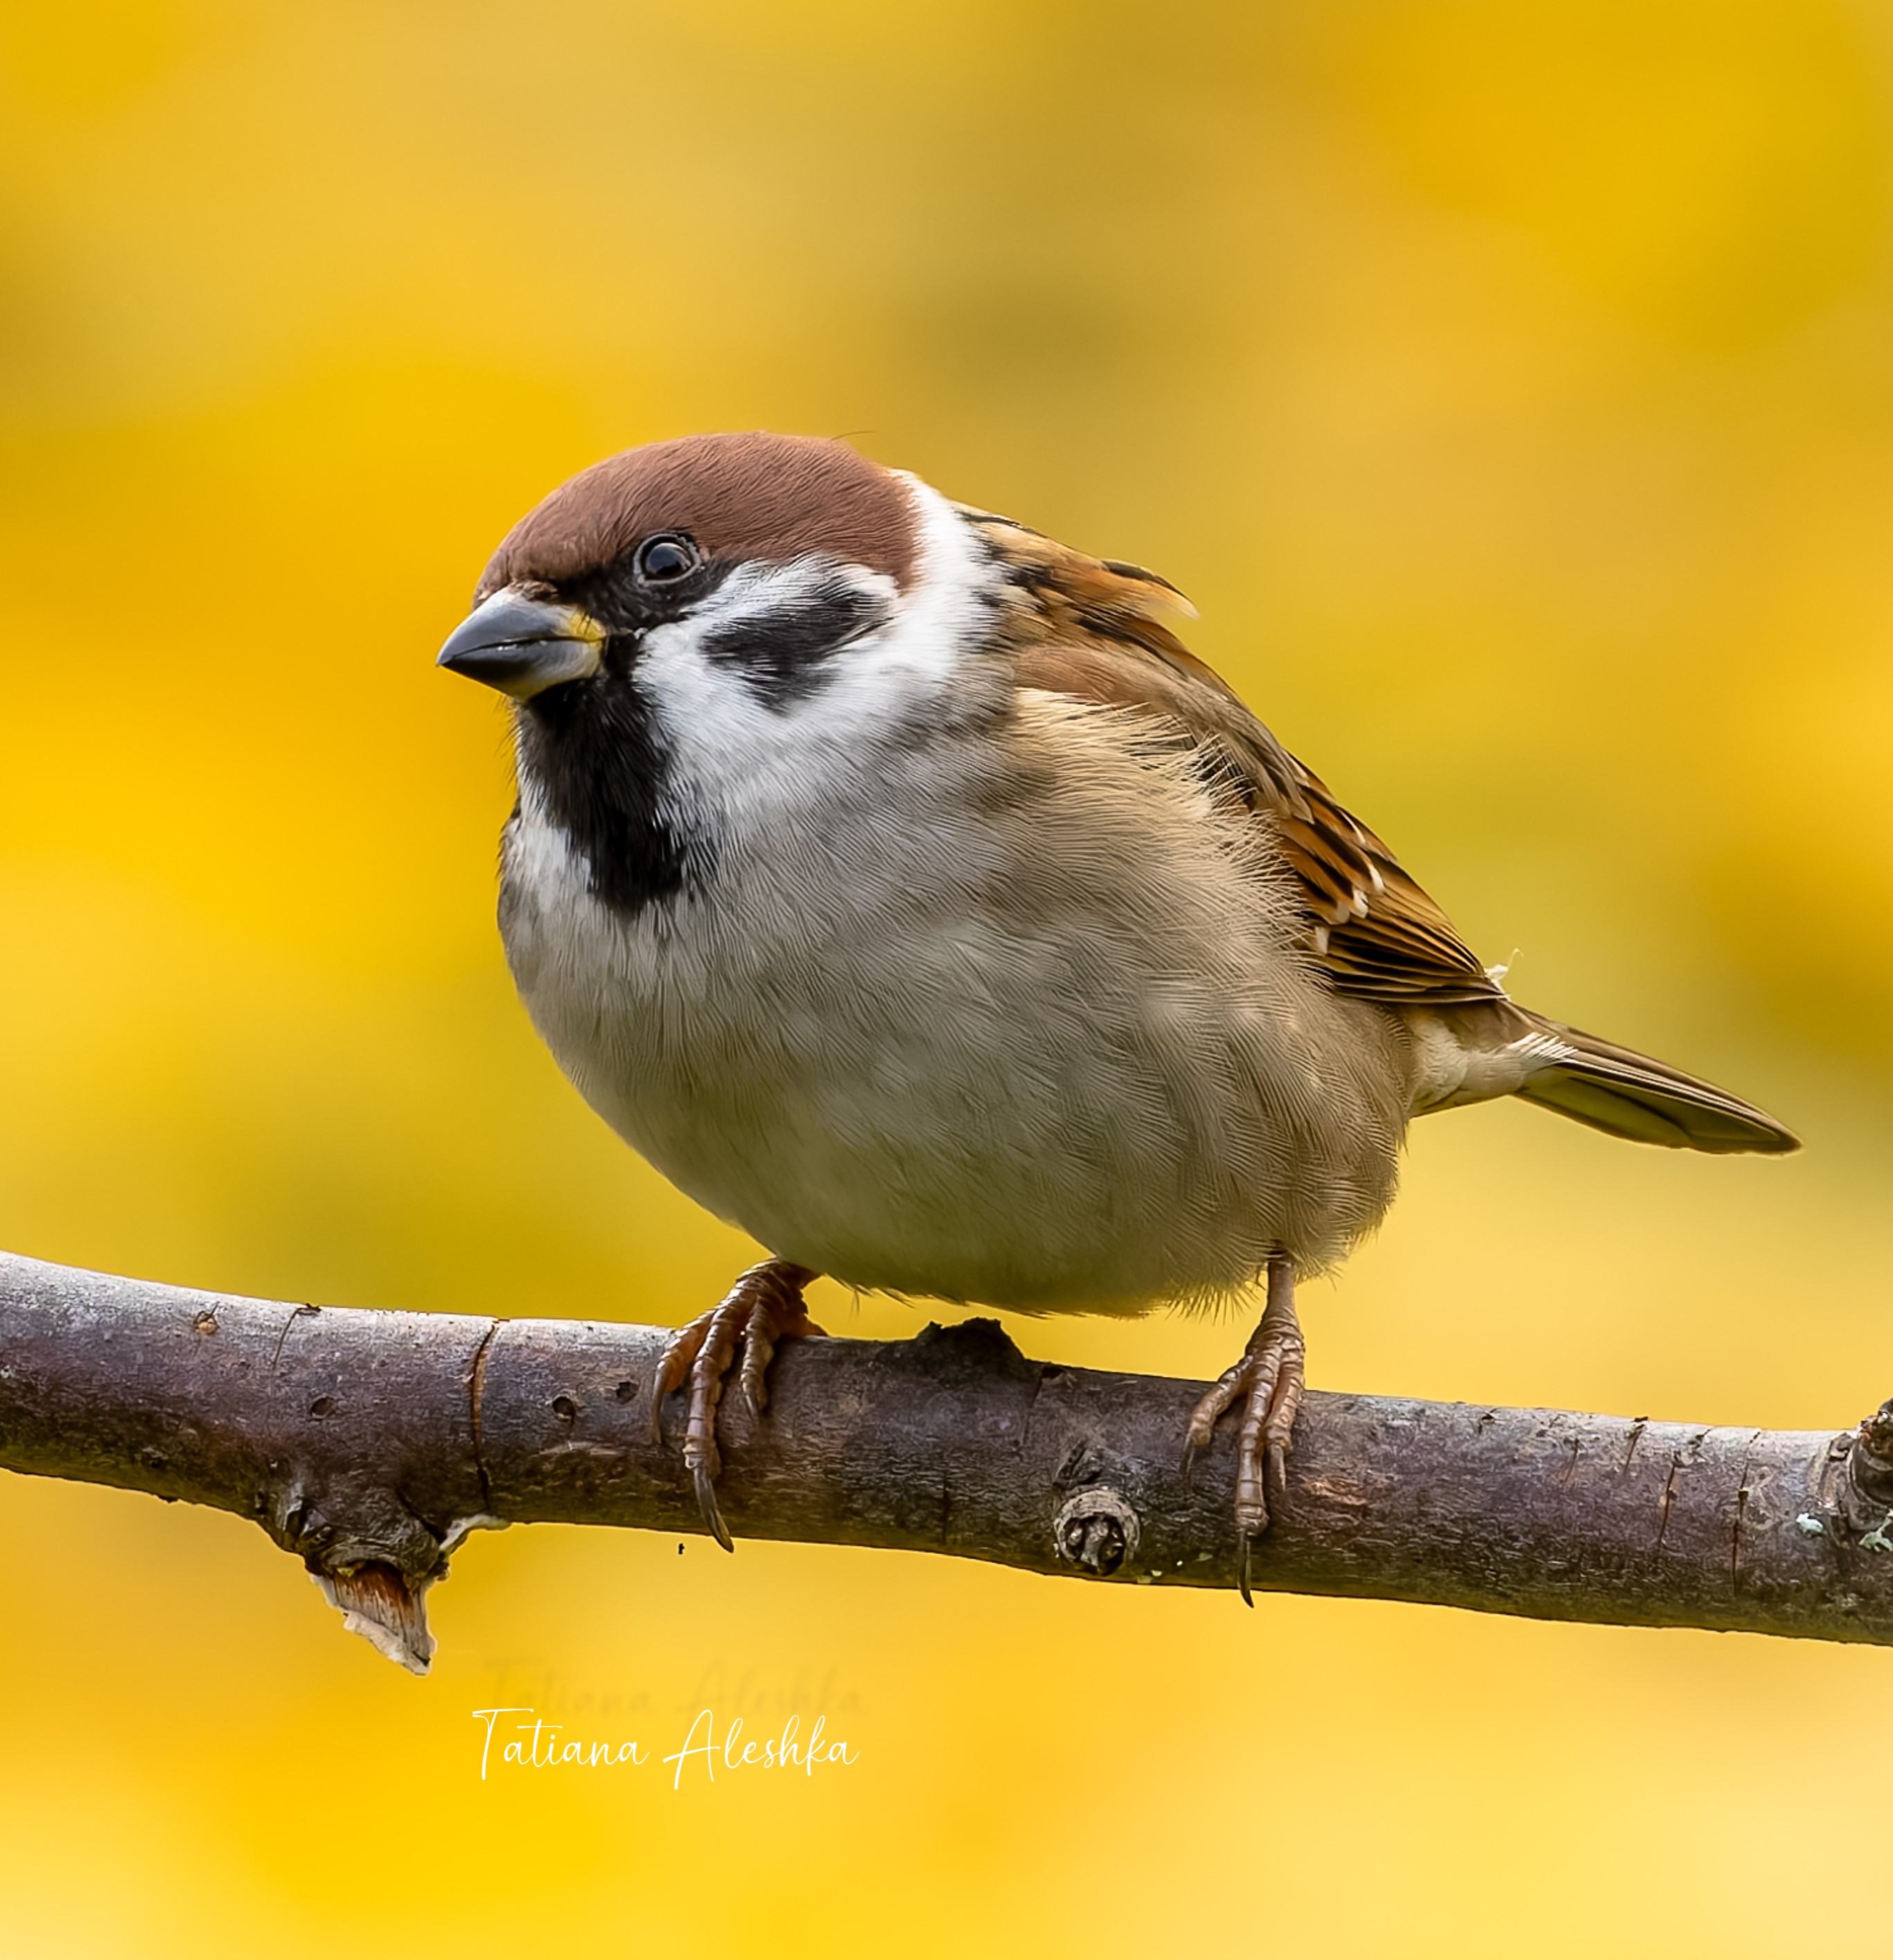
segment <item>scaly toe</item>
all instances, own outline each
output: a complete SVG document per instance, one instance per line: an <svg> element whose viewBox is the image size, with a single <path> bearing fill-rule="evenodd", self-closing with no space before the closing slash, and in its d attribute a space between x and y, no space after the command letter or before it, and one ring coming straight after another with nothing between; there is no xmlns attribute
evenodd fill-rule
<svg viewBox="0 0 1893 1960"><path fill-rule="evenodd" d="M1218 1419L1240 1398L1242 1411L1237 1440L1234 1516L1237 1538L1239 1590L1245 1604L1253 1606L1253 1546L1269 1526L1271 1501L1279 1504L1286 1491L1286 1460L1304 1384L1304 1345L1294 1309L1293 1263L1285 1254L1269 1261L1267 1306L1241 1359L1205 1392L1192 1413L1186 1437L1181 1473L1187 1490L1196 1455L1209 1443Z"/></svg>
<svg viewBox="0 0 1893 1960"><path fill-rule="evenodd" d="M704 1524L724 1550L734 1551L733 1541L722 1516L714 1488L722 1465L716 1436L717 1413L732 1368L736 1370L736 1386L752 1417L759 1417L767 1401L766 1371L780 1340L822 1333L807 1316L802 1292L815 1273L785 1262L770 1261L743 1274L718 1306L678 1332L665 1349L653 1386L650 1427L654 1441L662 1443L662 1411L664 1399L674 1390L688 1386L688 1395L681 1452Z"/></svg>

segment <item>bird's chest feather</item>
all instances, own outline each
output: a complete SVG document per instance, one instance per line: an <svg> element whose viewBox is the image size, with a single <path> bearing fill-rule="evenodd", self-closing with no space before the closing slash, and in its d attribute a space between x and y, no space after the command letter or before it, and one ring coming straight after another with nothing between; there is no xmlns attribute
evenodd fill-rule
<svg viewBox="0 0 1893 1960"><path fill-rule="evenodd" d="M529 792L505 840L501 921L510 964L536 1025L575 1083L616 1130L683 1189L783 1255L862 1285L1018 1305L1096 1304L1241 1285L1275 1243L1294 1240L1317 1261L1369 1223L1390 1193L1399 1112L1368 1106L1361 1036L1286 950L1291 927L1277 890L1211 817L1199 784L1149 760L1110 721L1059 707L1000 771L907 756L862 791L768 813L730 806L681 893L627 911L603 901L583 854Z"/></svg>
<svg viewBox="0 0 1893 1960"><path fill-rule="evenodd" d="M696 858L685 892L632 908L610 904L573 838L526 799L504 841L501 926L516 982L538 1026L570 1074L614 1127L688 1189L742 1179L753 1163L780 1176L784 1153L833 1136L887 1140L939 1122L938 1095L950 1080L989 1058L993 1032L979 1025L996 956L1027 984L1018 949L997 950L980 890L1005 875L994 851L950 822L923 838L898 815L831 810L821 820L785 813L781 827L729 825Z"/></svg>

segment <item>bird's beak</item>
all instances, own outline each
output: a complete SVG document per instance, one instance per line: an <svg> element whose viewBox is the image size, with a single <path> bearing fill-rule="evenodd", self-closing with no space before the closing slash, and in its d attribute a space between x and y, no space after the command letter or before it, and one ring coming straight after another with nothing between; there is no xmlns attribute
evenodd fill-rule
<svg viewBox="0 0 1893 1960"><path fill-rule="evenodd" d="M437 664L524 702L549 688L597 673L602 663L605 631L597 622L577 607L529 599L507 587L484 600L449 636L437 655Z"/></svg>

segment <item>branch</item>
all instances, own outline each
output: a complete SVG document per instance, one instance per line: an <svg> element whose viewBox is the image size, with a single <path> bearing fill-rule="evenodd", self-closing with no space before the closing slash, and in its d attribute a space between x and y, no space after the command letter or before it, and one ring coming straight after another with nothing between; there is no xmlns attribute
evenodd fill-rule
<svg viewBox="0 0 1893 1960"><path fill-rule="evenodd" d="M314 1307L197 1293L0 1255L0 1468L130 1488L249 1516L306 1563L352 1628L418 1672L432 1656L424 1598L472 1529L540 1520L702 1531L675 1445L649 1442L647 1394L668 1331L640 1326ZM1893 1402L1851 1433L1773 1432L1313 1392L1302 1405L1285 1497L1256 1554L1259 1589L1406 1600L1548 1618L1721 1628L1893 1645ZM1029 1362L993 1322L977 1320L895 1344L832 1339L786 1343L772 1368L770 1411L759 1427L726 1402L723 1507L737 1535L945 1552L1043 1573L1129 1583L1234 1587L1233 1423L1183 1483L1180 1443L1201 1385Z"/></svg>

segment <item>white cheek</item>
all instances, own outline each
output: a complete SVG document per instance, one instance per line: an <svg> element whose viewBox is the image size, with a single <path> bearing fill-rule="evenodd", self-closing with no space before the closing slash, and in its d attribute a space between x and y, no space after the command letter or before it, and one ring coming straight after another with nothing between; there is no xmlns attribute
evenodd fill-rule
<svg viewBox="0 0 1893 1960"><path fill-rule="evenodd" d="M732 612L718 610L653 630L646 638L635 670L637 685L655 705L669 752L687 778L700 783L707 775L754 766L780 740L778 717L759 698L738 667L706 659L701 648L704 638L736 616Z"/></svg>
<svg viewBox="0 0 1893 1960"><path fill-rule="evenodd" d="M705 657L705 638L735 622L780 609L835 577L833 563L813 560L738 572L698 614L649 634L638 662L637 681L656 708L671 760L668 800L682 826L750 832L793 817L872 776L875 759L910 745L917 727L938 722L944 703L961 688L970 654L984 637L996 576L964 521L939 493L910 478L921 523L916 576L904 596L887 578L854 568L854 581L894 606L890 622L827 656L815 687L777 706L764 701L739 667Z"/></svg>

